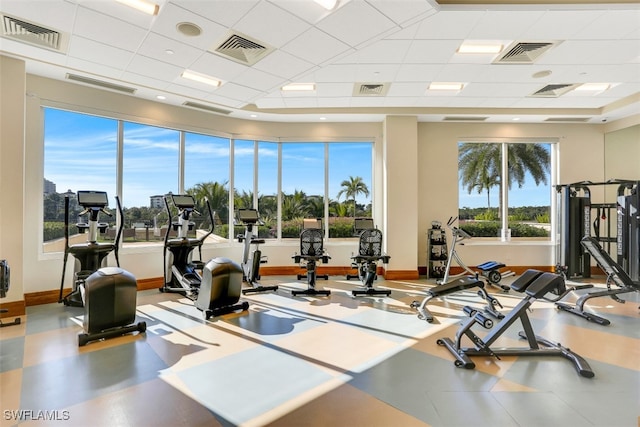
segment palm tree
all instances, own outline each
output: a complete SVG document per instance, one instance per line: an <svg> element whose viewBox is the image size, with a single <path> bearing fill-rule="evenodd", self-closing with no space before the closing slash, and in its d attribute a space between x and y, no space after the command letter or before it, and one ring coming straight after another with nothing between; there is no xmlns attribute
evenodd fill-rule
<svg viewBox="0 0 640 427"><path fill-rule="evenodd" d="M219 218L226 223L228 219L228 199L229 195L226 187L228 183L227 181L222 183L214 182L208 182L195 184L192 188L185 191L194 197L199 208L203 209L206 204L205 200L209 201L212 210L216 212ZM208 225L209 219L205 217L205 225Z"/></svg>
<svg viewBox="0 0 640 427"><path fill-rule="evenodd" d="M306 194L300 190L294 190L294 194L291 195L283 194L282 211L282 220L291 220L297 218L304 218L308 212L306 204L307 198Z"/></svg>
<svg viewBox="0 0 640 427"><path fill-rule="evenodd" d="M488 205L490 209L490 189L495 186L502 187L501 168L501 144L461 143L459 147L459 168L460 180L463 186L469 194L475 189L478 193L487 190ZM527 172L530 174L536 184L547 183L547 174L550 168L550 157L549 153L543 144L531 143L524 144L508 144L508 183L509 189L514 182L521 188L524 184ZM500 205L502 205L501 192L500 193Z"/></svg>
<svg viewBox="0 0 640 427"><path fill-rule="evenodd" d="M355 218L356 212L356 197L360 194L367 196L369 196L369 190L366 184L361 177L356 177L350 176L348 180L344 180L340 184L342 188L337 195L338 200L344 194L347 199L353 199L353 215Z"/></svg>

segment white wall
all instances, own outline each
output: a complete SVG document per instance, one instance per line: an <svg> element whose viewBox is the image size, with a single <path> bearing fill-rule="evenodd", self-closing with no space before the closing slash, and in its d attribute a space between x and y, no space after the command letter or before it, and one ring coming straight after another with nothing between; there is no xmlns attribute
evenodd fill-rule
<svg viewBox="0 0 640 427"><path fill-rule="evenodd" d="M457 165L458 153L457 146L459 141L465 140L498 138L503 139L522 139L539 138L543 140L558 140L559 148L559 184L570 183L584 180L601 181L603 177L603 162L604 138L601 127L576 124L516 124L460 123L418 123L419 159L419 240L418 261L419 265L427 265L427 251L426 234L431 225L431 221L441 221L444 225L450 217L458 215L458 174ZM554 247L551 242L500 242L497 237L494 241L483 239L469 239L457 250L464 262L471 266L490 260L499 261L512 266L555 266ZM448 242L452 238L448 233Z"/></svg>
<svg viewBox="0 0 640 427"><path fill-rule="evenodd" d="M604 131L602 125L568 124L528 125L524 124L416 123L415 118L393 120L413 129L398 130L397 136L405 133L418 141L415 149L403 158L395 143L402 145L402 138L389 138L383 151L383 123L273 123L240 120L142 100L118 94L27 75L25 88L6 84L7 68L18 77L24 73L24 65L17 61L6 67L7 59L2 58L2 137L0 183L2 194L0 201L0 256L6 257L10 248L24 246L17 252L11 252L17 283L12 283L11 300L22 299L22 294L57 289L62 269L62 253L46 254L42 252L41 234L43 169L42 105L53 106L193 131L222 133L244 137L267 138L275 136L319 140L338 140L350 137L371 139L376 142L374 172L375 215L378 226L382 227L387 241L392 240L394 250L407 240L409 249L414 251L417 238L417 253L409 256L411 266L406 264L404 249L397 249L400 254L388 253L393 257L403 258L397 265L400 269L426 266L426 232L432 220L445 221L457 212L457 143L461 138L482 137L520 138L545 137L558 138L560 146L560 183L568 183L586 179L596 181L604 180ZM516 266L554 265L553 248L550 243L505 243L469 242L459 251L470 266L492 258ZM140 279L162 277L162 247L126 248L121 251L122 265ZM412 189L407 205L413 212L390 209L381 202L384 198L385 175L392 175L406 164L416 165L410 173L417 177L417 184L406 187ZM266 244L262 248L271 266L294 266L291 257L298 247L296 241ZM347 266L356 243L337 242L326 244L335 266ZM235 241L219 245L205 245L203 257L224 256L239 260L241 245ZM26 133L24 144L20 145L21 113L13 107L26 99ZM397 219L398 215L409 216L408 229L386 233L384 224L399 224L406 218ZM17 208L19 218L8 219L7 212ZM8 130L5 123L18 123ZM388 187L387 192L403 190ZM26 161L21 161L22 152Z"/></svg>

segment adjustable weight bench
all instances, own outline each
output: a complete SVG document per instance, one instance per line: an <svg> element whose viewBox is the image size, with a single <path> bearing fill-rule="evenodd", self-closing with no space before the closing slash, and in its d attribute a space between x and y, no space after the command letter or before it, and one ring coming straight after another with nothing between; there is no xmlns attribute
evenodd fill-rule
<svg viewBox="0 0 640 427"><path fill-rule="evenodd" d="M492 356L498 359L502 356L560 356L572 361L579 375L588 378L594 377L594 373L586 360L569 349L534 334L532 325L527 312L535 300L542 299L554 302L565 296L568 292L563 277L556 274L534 270L528 270L511 284L511 289L517 292L524 292L525 296L515 308L511 311L498 323L497 327L482 339L470 328L476 324L488 329L493 326L493 322L482 314L466 307L464 311L471 317L458 329L454 340L447 338L439 338L436 344L445 346L456 359L455 366L470 369L475 368L475 364L468 356ZM492 349L491 345L518 319L524 330L519 332L519 337L527 340L529 346L517 348L500 348ZM463 337L467 337L473 343L473 347L462 347L461 341ZM559 296L552 299L546 296L549 292Z"/></svg>
<svg viewBox="0 0 640 427"><path fill-rule="evenodd" d="M617 296L620 294L640 291L640 282L633 281L620 265L614 261L610 255L602 248L596 239L590 236L584 236L581 241L582 245L596 261L598 265L607 275L606 283L607 289L599 291L590 292L578 298L575 305L559 302L555 305L560 309L579 316L604 326L611 324L609 320L596 314L584 311L584 306L587 300L598 297L609 296L618 303L626 302ZM612 289L612 283L619 287Z"/></svg>

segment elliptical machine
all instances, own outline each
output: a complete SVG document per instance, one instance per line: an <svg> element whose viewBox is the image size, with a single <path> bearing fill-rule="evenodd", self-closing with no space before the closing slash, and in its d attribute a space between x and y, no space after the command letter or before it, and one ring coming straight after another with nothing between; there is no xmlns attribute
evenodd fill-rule
<svg viewBox="0 0 640 427"><path fill-rule="evenodd" d="M226 258L218 257L210 260L205 264L200 260L192 260L193 249L197 248L202 259L201 248L206 238L213 233L214 221L210 205L206 200L211 226L209 231L199 238L187 238L187 232L195 225L190 221L192 214L200 214L195 208L195 201L192 195L170 195L172 204L178 209L178 222L172 222L172 216L167 196L164 198L169 218L169 227L165 236L163 256L164 260L164 283L160 290L162 292L178 292L195 302L196 307L204 313L206 321L212 316L218 316L240 310L248 310L249 302L238 302L240 297L242 285L242 269L238 264ZM177 231L177 238L169 238L170 232L172 228ZM198 274L198 270L202 271L202 275Z"/></svg>
<svg viewBox="0 0 640 427"><path fill-rule="evenodd" d="M244 243L243 248L243 253L241 266L243 274L243 280L252 287L241 290L243 294L270 291L274 291L278 289L278 285L270 286L264 286L259 283L260 276L259 272L260 268L260 264L267 262L266 257L263 257L258 245L265 243L265 240L253 234L253 226L264 225L256 209L245 208L236 210L235 220L235 224L246 227L244 234L238 234L236 237L240 243ZM250 257L250 249L251 245L257 246Z"/></svg>
<svg viewBox="0 0 640 427"><path fill-rule="evenodd" d="M112 218L112 213L107 210L108 200L107 193L100 191L77 191L77 202L84 210L78 215L88 215L88 223L76 223L79 233L88 232L87 242L69 246L69 196L65 195L65 230L64 234L65 240L64 261L58 302L68 306L83 307L83 287L87 278L102 267L106 267L108 255L113 252L115 256L116 264L119 268L118 250L120 238L122 234L124 214L118 196L115 196L117 207L121 220L113 243L97 242L98 231L105 232L109 224L99 222L100 212ZM73 285L71 292L63 297L66 267L69 253L75 257Z"/></svg>

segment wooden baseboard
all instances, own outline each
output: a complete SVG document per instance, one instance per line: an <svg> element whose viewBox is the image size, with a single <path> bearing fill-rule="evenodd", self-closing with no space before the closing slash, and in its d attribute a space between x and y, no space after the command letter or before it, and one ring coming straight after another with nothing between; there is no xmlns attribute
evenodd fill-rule
<svg viewBox="0 0 640 427"><path fill-rule="evenodd" d="M0 314L0 318L4 319L8 318L12 318L25 315L26 313L25 300L19 300L21 301L16 301L4 303L0 304L0 309L8 311Z"/></svg>
<svg viewBox="0 0 640 427"><path fill-rule="evenodd" d="M31 306L58 302L60 289L28 293L24 294L24 300L5 303L0 303L0 308L10 310L0 316L3 318L24 315L27 307ZM377 274L388 280L416 280L427 274L427 267L421 266L416 270L386 270L382 267L378 267ZM297 266L263 266L260 270L261 276L289 276L306 275L306 270ZM325 274L338 277L350 274L357 274L357 270L349 266L332 266L324 265L318 267L318 274ZM137 279L137 287L138 291L161 288L163 281L162 277ZM556 269L552 266L509 266L502 269L511 271L518 275L529 269L552 272ZM590 275L603 275L602 271L598 267L592 266ZM462 273L463 269L457 266L451 266L451 275ZM63 295L67 295L72 289L63 289Z"/></svg>

